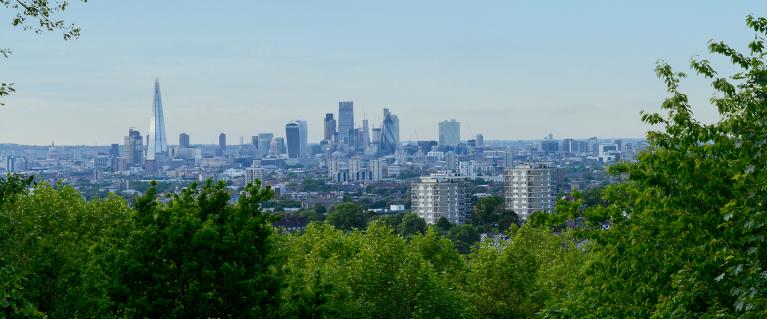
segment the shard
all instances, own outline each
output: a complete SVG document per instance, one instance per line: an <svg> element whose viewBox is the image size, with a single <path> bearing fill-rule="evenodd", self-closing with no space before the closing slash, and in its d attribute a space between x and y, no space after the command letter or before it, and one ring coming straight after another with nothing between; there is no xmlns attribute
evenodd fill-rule
<svg viewBox="0 0 767 319"><path fill-rule="evenodd" d="M160 89L159 80L155 79L153 107L152 115L150 122L149 132L147 136L148 141L147 148L147 152L146 156L147 160L153 160L157 159L157 154L166 155L168 150L162 103Z"/></svg>

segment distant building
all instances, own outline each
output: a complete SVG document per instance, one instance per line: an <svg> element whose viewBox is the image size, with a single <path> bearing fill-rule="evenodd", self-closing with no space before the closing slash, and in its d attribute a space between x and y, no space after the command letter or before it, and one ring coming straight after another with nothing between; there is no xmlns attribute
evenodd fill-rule
<svg viewBox="0 0 767 319"><path fill-rule="evenodd" d="M478 148L484 147L484 138L482 134L476 134L475 139L475 143L476 147L480 147Z"/></svg>
<svg viewBox="0 0 767 319"><path fill-rule="evenodd" d="M458 169L457 163L456 156L455 152L452 151L448 151L445 155L445 161L446 165L445 169L449 172L452 172Z"/></svg>
<svg viewBox="0 0 767 319"><path fill-rule="evenodd" d="M216 155L218 156L222 156L225 154L226 148L226 134L224 133L220 133L218 139L218 145L216 149Z"/></svg>
<svg viewBox="0 0 767 319"><path fill-rule="evenodd" d="M324 134L323 139L327 141L331 144L335 142L336 130L337 123L334 117L333 113L326 113L324 120Z"/></svg>
<svg viewBox="0 0 767 319"><path fill-rule="evenodd" d="M388 155L393 154L398 149L399 143L399 122L398 117L390 112L388 108L384 108L384 118L381 129L379 143L379 150L384 154Z"/></svg>
<svg viewBox="0 0 767 319"><path fill-rule="evenodd" d="M266 176L267 172L266 168L260 167L250 167L245 169L245 182L248 183L255 184L256 180L263 181Z"/></svg>
<svg viewBox="0 0 767 319"><path fill-rule="evenodd" d="M541 142L541 151L542 151L548 154L551 154L559 152L559 142L553 139L546 139Z"/></svg>
<svg viewBox="0 0 767 319"><path fill-rule="evenodd" d="M120 156L120 153L119 144L111 144L109 153L110 157L115 158Z"/></svg>
<svg viewBox="0 0 767 319"><path fill-rule="evenodd" d="M260 133L262 134L258 134L258 151L259 155L264 156L265 156L269 155L272 141L273 137L273 133Z"/></svg>
<svg viewBox="0 0 767 319"><path fill-rule="evenodd" d="M17 171L16 166L16 158L8 156L6 160L6 168L7 172L12 173L16 172Z"/></svg>
<svg viewBox="0 0 767 319"><path fill-rule="evenodd" d="M457 146L460 142L460 123L453 119L454 120L439 122L439 146L442 147L448 146L453 147Z"/></svg>
<svg viewBox="0 0 767 319"><path fill-rule="evenodd" d="M506 182L505 203L506 209L514 211L518 215L521 220L526 220L529 215L540 211L550 213L553 211L555 204L555 175L556 169L551 167L549 163L540 163L536 164L525 164L517 165L506 171Z"/></svg>
<svg viewBox="0 0 767 319"><path fill-rule="evenodd" d="M307 132L306 133L307 127L306 121L300 120L288 122L285 127L286 131L287 151L289 158L304 159L308 153Z"/></svg>
<svg viewBox="0 0 767 319"><path fill-rule="evenodd" d="M181 133L179 136L179 146L185 148L191 147L190 146L190 137L189 135L185 133Z"/></svg>
<svg viewBox="0 0 767 319"><path fill-rule="evenodd" d="M272 155L278 156L285 153L286 151L285 143L285 139L282 137L278 137L273 140L270 150Z"/></svg>
<svg viewBox="0 0 767 319"><path fill-rule="evenodd" d="M362 127L360 133L359 147L366 148L370 145L370 132L367 119L366 118L363 122Z"/></svg>
<svg viewBox="0 0 767 319"><path fill-rule="evenodd" d="M411 205L413 212L423 219L429 224L435 224L442 216L454 224L462 224L470 219L468 203L469 196L466 193L466 177L459 176L455 174L431 174L433 175L420 177L420 182L412 184L411 195Z"/></svg>
<svg viewBox="0 0 767 319"><path fill-rule="evenodd" d="M621 152L619 148L619 145L615 144L600 144L598 150L598 155L601 161L607 163L621 160Z"/></svg>
<svg viewBox="0 0 767 319"><path fill-rule="evenodd" d="M128 135L124 139L124 144L126 163L129 166L143 166L144 162L144 154L143 139L139 131L135 130L131 128Z"/></svg>
<svg viewBox="0 0 767 319"><path fill-rule="evenodd" d="M375 159L370 161L371 171L371 180L374 181L381 181L384 177L384 170L383 172L384 165L384 161L381 159Z"/></svg>
<svg viewBox="0 0 767 319"><path fill-rule="evenodd" d="M157 155L160 155L159 158L167 158L168 150L164 120L163 109L161 98L160 88L158 78L155 81L154 89L153 110L150 122L149 132L147 136L148 141L147 144L147 150L146 159L151 160L159 159Z"/></svg>
<svg viewBox="0 0 767 319"><path fill-rule="evenodd" d="M344 144L349 144L350 140L350 133L354 128L353 101L340 101L339 104L338 127L338 142Z"/></svg>

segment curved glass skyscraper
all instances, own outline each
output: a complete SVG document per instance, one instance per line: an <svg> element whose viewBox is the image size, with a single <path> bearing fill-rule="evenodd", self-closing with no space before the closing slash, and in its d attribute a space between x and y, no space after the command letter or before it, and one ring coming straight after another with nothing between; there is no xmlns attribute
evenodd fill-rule
<svg viewBox="0 0 767 319"><path fill-rule="evenodd" d="M394 154L398 147L399 141L399 122L398 117L390 112L388 108L384 108L384 119L382 123L380 140L379 145L379 149L382 153L387 154Z"/></svg>

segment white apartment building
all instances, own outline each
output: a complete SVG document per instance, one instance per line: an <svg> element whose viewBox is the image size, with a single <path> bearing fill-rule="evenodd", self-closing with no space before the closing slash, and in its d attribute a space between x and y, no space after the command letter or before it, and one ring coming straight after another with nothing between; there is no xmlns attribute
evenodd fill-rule
<svg viewBox="0 0 767 319"><path fill-rule="evenodd" d="M514 211L518 215L521 220L526 220L529 215L541 211L550 213L553 212L556 200L555 195L555 187L556 169L551 167L550 163L538 163L536 164L525 164L517 165L506 171L506 182L505 203L506 209Z"/></svg>
<svg viewBox="0 0 767 319"><path fill-rule="evenodd" d="M427 224L435 224L441 217L445 217L449 221L454 224L462 224L470 218L468 206L468 197L466 193L466 183L467 177L454 174L433 174L429 176L422 176L419 183L413 183L411 190L411 202L413 212L425 220Z"/></svg>

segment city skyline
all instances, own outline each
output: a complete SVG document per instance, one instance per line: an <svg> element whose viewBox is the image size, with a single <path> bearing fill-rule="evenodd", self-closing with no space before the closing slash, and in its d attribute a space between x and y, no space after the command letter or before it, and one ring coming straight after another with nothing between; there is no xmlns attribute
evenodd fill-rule
<svg viewBox="0 0 767 319"><path fill-rule="evenodd" d="M332 1L319 4L276 4L244 3L238 12L192 3L179 11L176 5L152 3L152 12L145 11L146 2L117 3L72 4L67 18L82 27L82 37L65 43L55 34L36 35L6 26L0 30L14 54L0 66L5 77L15 83L17 92L1 99L7 104L0 109L0 143L78 145L108 145L121 139L129 126L144 133L149 99L146 83L156 77L163 78L166 130L172 136L185 131L200 144L215 144L218 132L225 132L235 140L263 132L281 132L286 121L299 118L308 121L310 143L317 143L323 135L322 116L343 100L355 101L355 126L367 118L375 128L382 122L380 110L388 107L401 118L401 140L436 140L438 132L436 123L448 117L460 120L464 137L481 133L489 140L540 139L550 132L559 137L642 137L649 127L639 121L640 110L656 111L665 95L662 82L654 77L653 66L661 58L684 72L691 56L707 54L700 44L712 39L726 39L741 49L750 37L742 23L746 14L765 15L766 5L755 2L720 4L690 2L656 2L620 5L595 2L562 3L555 7L540 4L498 3L493 6L469 6L451 2L353 4ZM708 104L708 86L704 81L685 80L694 111L703 122L715 121L715 110ZM202 30L196 21L222 15L229 17ZM396 16L402 23L390 24L390 16ZM139 22L126 17L142 16ZM694 3L695 14L688 9Z"/></svg>

